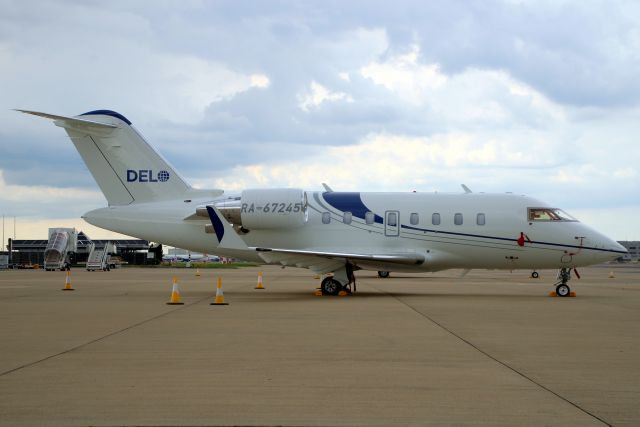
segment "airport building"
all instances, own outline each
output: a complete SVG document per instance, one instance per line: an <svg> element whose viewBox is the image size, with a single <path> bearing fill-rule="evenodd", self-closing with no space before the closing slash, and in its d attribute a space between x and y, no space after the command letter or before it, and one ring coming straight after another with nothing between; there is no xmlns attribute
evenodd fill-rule
<svg viewBox="0 0 640 427"><path fill-rule="evenodd" d="M640 260L640 241L619 241L618 243L625 247L629 253L623 257L623 261L632 261L636 262Z"/></svg>
<svg viewBox="0 0 640 427"><path fill-rule="evenodd" d="M31 268L36 267L47 268L47 263L52 252L57 256L57 260L62 264L86 264L92 255L102 251L106 253L106 248L109 248L110 255L119 263L124 264L139 265L153 263L159 263L162 259L162 245L154 245L145 240L133 239L92 240L83 231L77 232L73 229L51 228L49 232L49 238L38 240L18 240L8 239L6 251L0 253L3 254L0 264L17 268Z"/></svg>

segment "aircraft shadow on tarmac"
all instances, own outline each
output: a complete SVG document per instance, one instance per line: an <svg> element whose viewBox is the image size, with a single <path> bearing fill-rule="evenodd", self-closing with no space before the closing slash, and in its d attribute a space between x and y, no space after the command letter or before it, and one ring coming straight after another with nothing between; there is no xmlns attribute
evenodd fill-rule
<svg viewBox="0 0 640 427"><path fill-rule="evenodd" d="M427 291L423 292L401 292L373 291L367 290L359 291L354 294L345 296L324 296L320 297L307 290L289 291L284 292L280 291L272 292L261 296L244 293L237 293L229 292L225 293L226 299L232 302L234 297L238 303L247 302L276 303L286 301L302 301L316 299L328 300L371 299L390 299L419 298L427 300L442 299L469 299L469 298L490 300L517 300L545 298L550 298L543 291L538 294L509 294L487 293L453 293L431 292Z"/></svg>

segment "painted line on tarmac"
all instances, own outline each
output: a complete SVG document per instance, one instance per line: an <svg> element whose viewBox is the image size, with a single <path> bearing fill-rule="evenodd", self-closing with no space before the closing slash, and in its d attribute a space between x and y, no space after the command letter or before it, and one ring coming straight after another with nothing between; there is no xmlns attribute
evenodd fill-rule
<svg viewBox="0 0 640 427"><path fill-rule="evenodd" d="M28 368L46 361L72 352L82 348L101 341L145 324L173 313L183 310L207 300L213 300L215 293L198 300L175 308L160 314L107 334L101 337L89 341L71 348L43 358L0 373L0 377L4 376L23 369Z"/></svg>
<svg viewBox="0 0 640 427"><path fill-rule="evenodd" d="M612 427L612 424L583 408L574 402L538 382L517 369L502 361L456 333L428 315L420 311L396 295L392 293L379 289L374 286L367 285L379 292L387 295L393 298L408 308L435 325L456 338L474 349L490 359L510 370L526 380L534 384L544 390L550 393L567 403L584 413L610 427Z"/></svg>

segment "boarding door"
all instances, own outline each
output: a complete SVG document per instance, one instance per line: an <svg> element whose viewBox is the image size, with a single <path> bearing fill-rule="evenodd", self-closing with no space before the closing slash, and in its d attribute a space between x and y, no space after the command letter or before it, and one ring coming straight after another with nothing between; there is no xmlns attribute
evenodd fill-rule
<svg viewBox="0 0 640 427"><path fill-rule="evenodd" d="M399 236L400 228L399 211L385 211L385 235L393 237Z"/></svg>

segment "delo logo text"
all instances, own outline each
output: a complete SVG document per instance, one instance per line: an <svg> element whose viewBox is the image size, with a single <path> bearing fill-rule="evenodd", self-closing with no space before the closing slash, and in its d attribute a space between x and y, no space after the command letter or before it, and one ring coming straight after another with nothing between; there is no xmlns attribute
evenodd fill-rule
<svg viewBox="0 0 640 427"><path fill-rule="evenodd" d="M169 172L162 170L156 173L151 170L141 169L143 170L127 170L127 182L164 182L168 181L170 176Z"/></svg>

